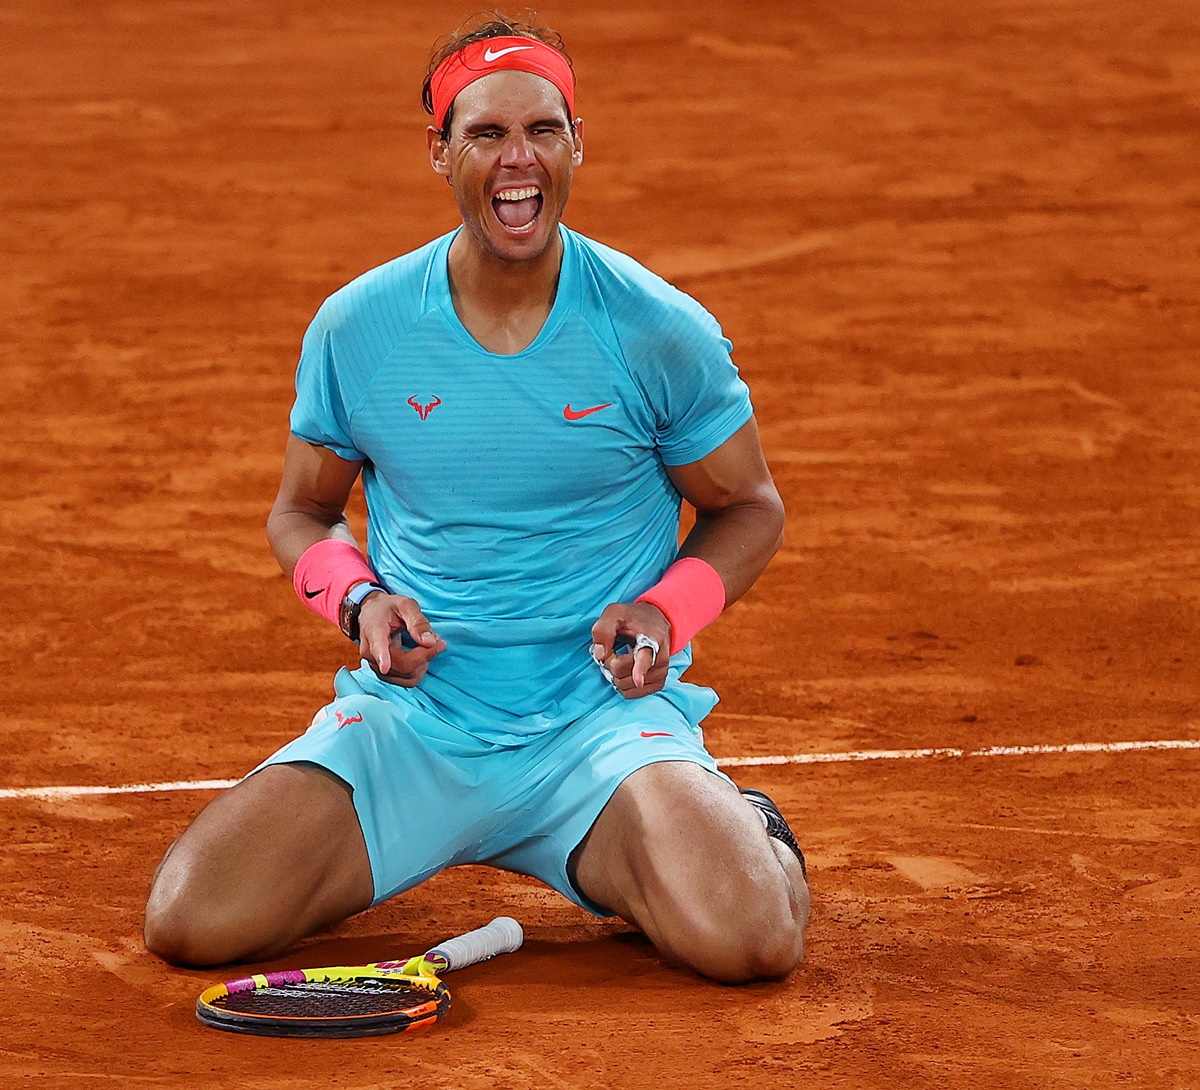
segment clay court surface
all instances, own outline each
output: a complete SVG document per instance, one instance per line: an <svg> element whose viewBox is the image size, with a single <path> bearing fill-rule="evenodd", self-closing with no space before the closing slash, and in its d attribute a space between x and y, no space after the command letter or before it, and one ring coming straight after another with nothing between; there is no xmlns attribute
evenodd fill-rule
<svg viewBox="0 0 1200 1090"><path fill-rule="evenodd" d="M193 1018L194 995L218 974L166 969L140 946L141 913L152 867L213 790L26 796L13 789L230 780L306 726L349 646L297 602L267 549L262 526L277 485L299 338L322 298L353 276L454 226L452 196L427 167L417 91L431 43L472 9L443 3L186 0L5 0L0 10L3 449L4 716L0 728L0 1078L42 1086L501 1087L1186 1088L1200 1086L1200 749L1200 578L1199 19L1191 0L1067 0L715 2L544 4L576 58L588 151L565 222L638 258L705 302L734 341L790 517L786 546L751 595L700 637L693 676L723 693L706 738L722 759L905 750L874 760L728 766L781 803L809 852L815 902L807 963L784 983L730 989L669 968L625 924L597 921L531 881L481 869L456 870L305 945L273 966L365 961L403 954L507 912L526 925L525 951L454 976L452 1015L433 1033L353 1042L277 1042L206 1031Z"/></svg>

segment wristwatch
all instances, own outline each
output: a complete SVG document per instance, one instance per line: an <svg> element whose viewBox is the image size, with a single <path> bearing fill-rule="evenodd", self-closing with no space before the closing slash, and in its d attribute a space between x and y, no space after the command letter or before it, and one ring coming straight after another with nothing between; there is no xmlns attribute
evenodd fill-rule
<svg viewBox="0 0 1200 1090"><path fill-rule="evenodd" d="M386 588L376 582L360 582L351 587L341 602L339 610L339 626L344 635L356 644L359 640L360 634L359 617L363 600L370 594L377 591L387 593Z"/></svg>

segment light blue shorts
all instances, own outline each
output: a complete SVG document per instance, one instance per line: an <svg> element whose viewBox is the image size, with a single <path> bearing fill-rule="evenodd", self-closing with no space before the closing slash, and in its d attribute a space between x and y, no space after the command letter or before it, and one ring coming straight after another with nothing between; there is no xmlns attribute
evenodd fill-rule
<svg viewBox="0 0 1200 1090"><path fill-rule="evenodd" d="M308 731L258 766L307 761L327 769L350 786L371 864L376 904L411 888L451 865L484 864L533 876L598 916L611 913L588 900L573 884L570 858L620 784L636 770L662 760L695 763L726 779L704 747L699 723L718 701L714 691L672 679L667 690L634 700L617 699L560 729L538 734L522 745L506 746L482 741L430 711L400 687L389 700L363 692L349 671L341 670L334 681L338 698L318 713Z"/></svg>

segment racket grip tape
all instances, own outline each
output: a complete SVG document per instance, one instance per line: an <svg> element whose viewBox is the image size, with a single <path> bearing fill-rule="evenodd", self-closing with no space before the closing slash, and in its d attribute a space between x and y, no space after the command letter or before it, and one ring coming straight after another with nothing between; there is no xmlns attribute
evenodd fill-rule
<svg viewBox="0 0 1200 1090"><path fill-rule="evenodd" d="M524 937L521 925L512 917L497 917L485 926L443 942L426 953L423 958L432 965L444 970L460 969L500 954L512 952L520 948Z"/></svg>

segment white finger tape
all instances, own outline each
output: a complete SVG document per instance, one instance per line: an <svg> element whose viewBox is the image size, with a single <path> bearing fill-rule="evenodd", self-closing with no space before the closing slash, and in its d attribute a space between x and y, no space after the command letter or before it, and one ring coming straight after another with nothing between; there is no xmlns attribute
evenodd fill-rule
<svg viewBox="0 0 1200 1090"><path fill-rule="evenodd" d="M634 652L641 649L646 648L651 649L654 659L657 660L660 650L660 646L659 642L643 633L637 636L634 646Z"/></svg>

